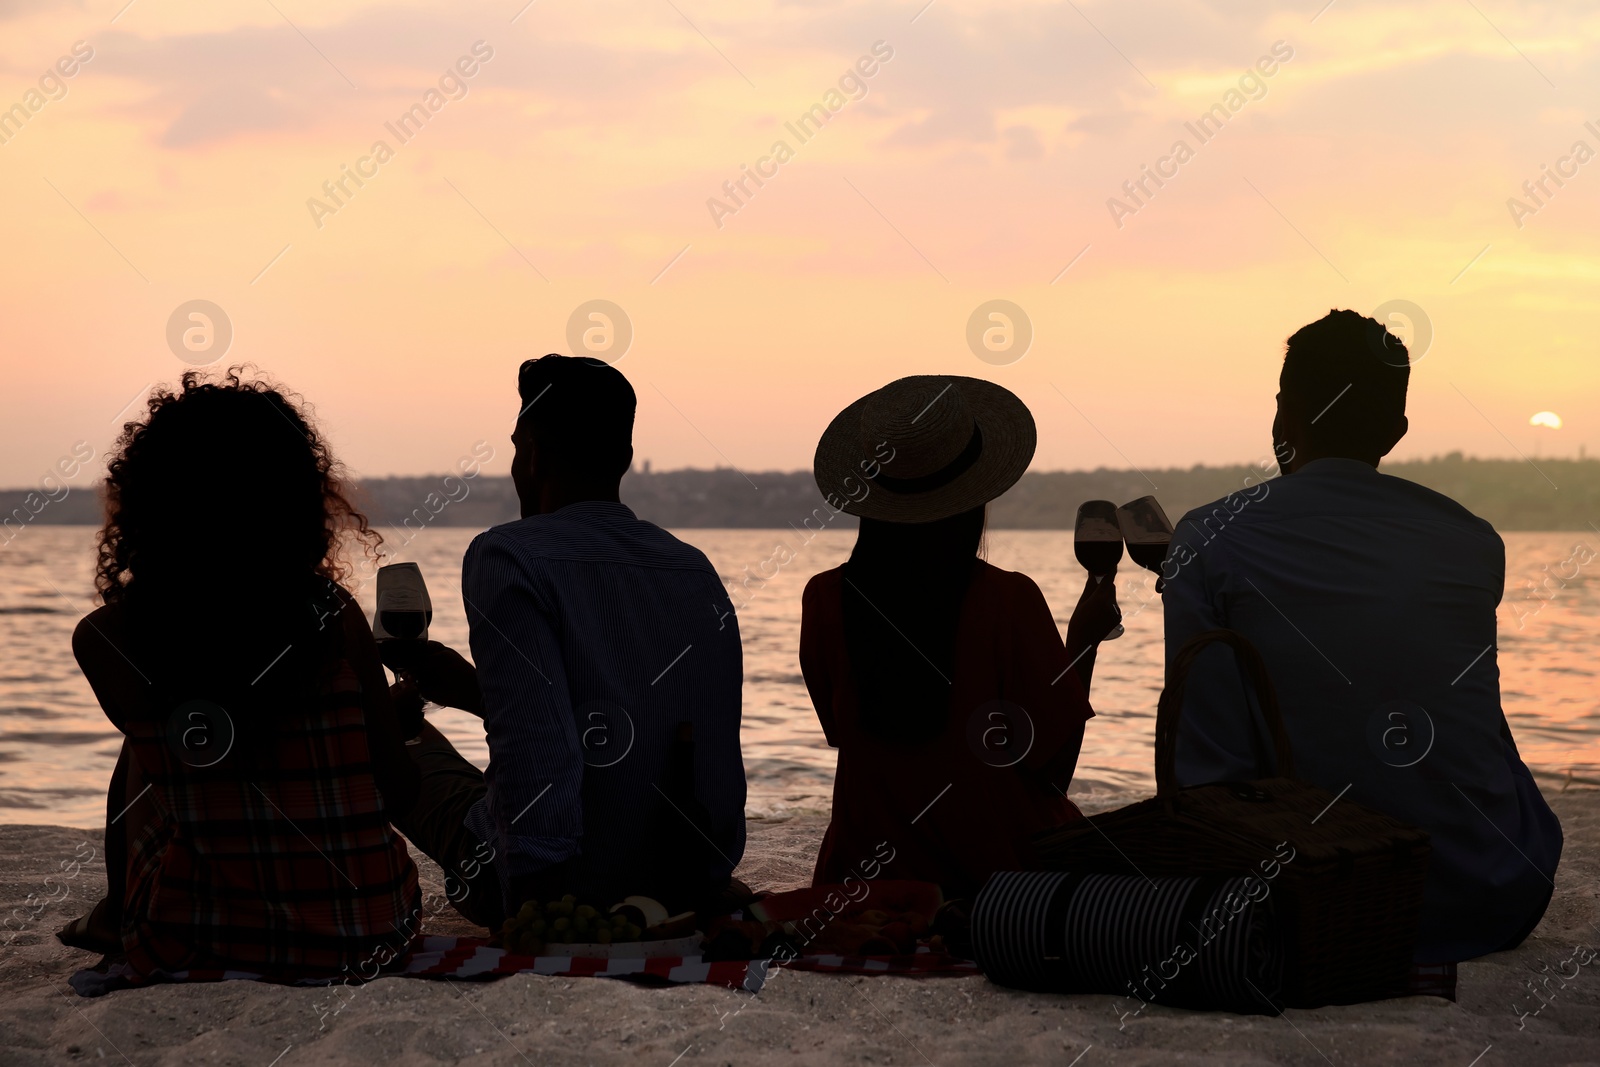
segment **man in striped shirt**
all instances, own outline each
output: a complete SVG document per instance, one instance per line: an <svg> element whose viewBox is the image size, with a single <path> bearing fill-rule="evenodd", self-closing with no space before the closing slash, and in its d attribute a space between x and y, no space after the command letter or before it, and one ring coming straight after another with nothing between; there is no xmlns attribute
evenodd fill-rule
<svg viewBox="0 0 1600 1067"><path fill-rule="evenodd" d="M619 500L620 479L631 467L635 393L620 371L592 360L551 355L522 365L512 473L524 517L479 534L466 553L461 579L475 669L441 644L393 657L415 677L424 696L483 716L490 762L481 775L429 725L412 751L422 771L422 798L401 830L456 878L451 895L461 913L491 928L526 901L572 892L601 904L635 892L655 896L674 909L697 906L726 887L744 849L745 782L740 745L742 655L738 625L722 581L703 553L636 515Z"/></svg>

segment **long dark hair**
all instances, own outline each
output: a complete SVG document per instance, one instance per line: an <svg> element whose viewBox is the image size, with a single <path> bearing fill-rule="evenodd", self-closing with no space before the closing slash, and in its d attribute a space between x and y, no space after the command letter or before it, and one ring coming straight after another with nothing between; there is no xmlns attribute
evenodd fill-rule
<svg viewBox="0 0 1600 1067"><path fill-rule="evenodd" d="M211 380L198 370L183 374L179 391L160 387L149 397L143 417L126 423L107 466L105 524L99 535L96 586L103 601L125 611L138 666L174 697L238 695L273 671L267 685L253 690L250 703L287 685L303 685L326 652L328 608L340 605L337 584L352 573L344 553L350 540L374 554L382 539L345 494L342 469L299 403L245 366L232 368Z"/></svg>
<svg viewBox="0 0 1600 1067"><path fill-rule="evenodd" d="M958 627L963 603L983 544L986 512L982 507L930 523L895 523L862 518L857 543L844 567L843 621L845 642L860 701L862 728L876 737L913 743L936 736L948 723Z"/></svg>

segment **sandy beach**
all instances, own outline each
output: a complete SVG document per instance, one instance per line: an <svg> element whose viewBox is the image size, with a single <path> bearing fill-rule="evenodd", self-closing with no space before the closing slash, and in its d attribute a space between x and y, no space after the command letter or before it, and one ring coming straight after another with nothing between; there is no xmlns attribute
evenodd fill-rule
<svg viewBox="0 0 1600 1067"><path fill-rule="evenodd" d="M105 871L97 859L72 877L60 867L98 847L97 835L78 829L44 826L0 826L0 900L22 929L0 959L0 1063L20 1065L81 1063L278 1065L385 1063L395 1067L469 1060L490 1064L771 1064L775 1063L982 1064L1437 1064L1461 1067L1536 1062L1543 1067L1600 1063L1600 960L1563 983L1553 973L1573 974L1573 949L1600 942L1600 793L1585 791L1553 797L1568 840L1554 901L1537 934L1519 950L1461 966L1459 1004L1430 998L1288 1013L1284 1018L1203 1014L1153 1007L1120 1024L1119 1013L1138 1006L1109 996L1045 996L1011 992L979 978L862 978L779 972L758 997L710 987L644 988L618 981L515 976L484 984L385 978L358 990L319 1033L319 1007L328 992L244 982L155 987L81 1000L64 980L92 957L59 946L50 933L103 892ZM825 822L818 814L752 821L742 876L754 885L782 889L804 884ZM1519 1020L1541 1004L1524 986L1547 966L1552 976L1542 1011ZM471 933L460 920L438 915L428 923L430 933ZM59 898L36 914L22 904L30 893ZM438 868L424 866L430 892L440 889Z"/></svg>

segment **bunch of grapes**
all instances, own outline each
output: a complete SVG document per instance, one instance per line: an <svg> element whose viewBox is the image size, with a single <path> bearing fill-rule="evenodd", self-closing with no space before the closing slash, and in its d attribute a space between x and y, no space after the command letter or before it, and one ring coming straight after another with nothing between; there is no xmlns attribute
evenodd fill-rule
<svg viewBox="0 0 1600 1067"><path fill-rule="evenodd" d="M605 915L591 905L578 903L574 895L568 894L560 899L543 903L536 900L526 901L515 915L505 921L500 932L500 940L504 947L519 954L534 956L542 954L548 944L592 943L606 945L639 941L643 932L640 926L621 913Z"/></svg>

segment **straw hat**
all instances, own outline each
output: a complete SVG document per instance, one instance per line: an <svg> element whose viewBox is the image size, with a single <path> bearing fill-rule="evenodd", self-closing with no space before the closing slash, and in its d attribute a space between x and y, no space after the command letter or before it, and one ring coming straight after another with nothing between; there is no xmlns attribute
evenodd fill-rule
<svg viewBox="0 0 1600 1067"><path fill-rule="evenodd" d="M998 497L1018 481L1032 459L1036 444L1036 425L1026 405L1007 389L982 379L944 375L920 375L901 378L851 404L832 421L819 442L814 461L815 480L832 507L861 517L908 523L931 522L967 511Z"/></svg>

